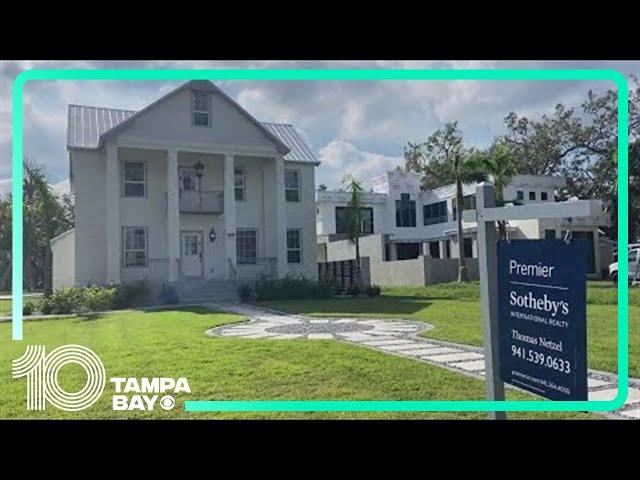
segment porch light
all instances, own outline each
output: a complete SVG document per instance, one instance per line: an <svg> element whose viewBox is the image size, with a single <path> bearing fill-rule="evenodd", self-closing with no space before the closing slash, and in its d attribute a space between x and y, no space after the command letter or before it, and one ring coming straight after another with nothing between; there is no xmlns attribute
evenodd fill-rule
<svg viewBox="0 0 640 480"><path fill-rule="evenodd" d="M216 233L214 227L212 226L209 232L209 238L211 242L214 242L216 238Z"/></svg>
<svg viewBox="0 0 640 480"><path fill-rule="evenodd" d="M203 175L204 165L200 160L194 165L194 167L196 175L199 179L201 179Z"/></svg>

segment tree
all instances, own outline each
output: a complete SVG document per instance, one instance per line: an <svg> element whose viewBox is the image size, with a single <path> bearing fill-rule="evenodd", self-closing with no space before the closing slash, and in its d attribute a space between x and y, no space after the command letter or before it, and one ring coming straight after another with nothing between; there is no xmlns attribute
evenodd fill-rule
<svg viewBox="0 0 640 480"><path fill-rule="evenodd" d="M462 218L462 213L464 209L463 194L463 185L482 180L484 176L478 166L472 151L464 147L462 134L456 122L451 122L432 134L424 143L418 144L409 143L405 149L406 169L422 173L422 184L424 188L431 188L448 183L455 183L456 192L458 255L458 282L468 282L468 273L464 258Z"/></svg>
<svg viewBox="0 0 640 480"><path fill-rule="evenodd" d="M31 162L27 161L24 166L23 191L23 267L25 287L30 290L43 287L45 294L51 293L52 267L52 255L50 247L50 240L73 226L73 217L72 206L69 198L65 199L65 204L61 204L48 182L46 173L43 168Z"/></svg>
<svg viewBox="0 0 640 480"><path fill-rule="evenodd" d="M475 161L480 169L486 174L491 177L495 188L496 206L503 206L505 202L504 195L504 190L518 172L514 158L509 147L503 141L496 141L487 150L475 152ZM499 235L501 239L507 239L506 222L504 221L498 222Z"/></svg>
<svg viewBox="0 0 640 480"><path fill-rule="evenodd" d="M350 194L349 201L347 205L345 223L348 240L355 245L356 261L356 284L362 285L360 250L359 239L362 232L362 220L361 216L362 200L362 195L363 191L362 182L351 174L347 173L342 179L342 183L346 192Z"/></svg>
<svg viewBox="0 0 640 480"><path fill-rule="evenodd" d="M511 149L520 172L535 175L554 175L560 173L563 162L574 152L579 148L584 131L581 120L574 116L574 110L558 103L551 117L544 114L540 120L531 120L524 116L519 117L515 112L510 112L505 119L505 124L508 132L502 139Z"/></svg>

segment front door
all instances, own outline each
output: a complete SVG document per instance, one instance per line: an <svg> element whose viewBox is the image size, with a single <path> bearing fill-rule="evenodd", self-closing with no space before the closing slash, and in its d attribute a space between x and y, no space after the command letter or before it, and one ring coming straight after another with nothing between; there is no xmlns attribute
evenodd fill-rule
<svg viewBox="0 0 640 480"><path fill-rule="evenodd" d="M202 243L202 232L189 232L183 231L181 234L181 258L182 272L183 276L198 277L202 276L203 272Z"/></svg>

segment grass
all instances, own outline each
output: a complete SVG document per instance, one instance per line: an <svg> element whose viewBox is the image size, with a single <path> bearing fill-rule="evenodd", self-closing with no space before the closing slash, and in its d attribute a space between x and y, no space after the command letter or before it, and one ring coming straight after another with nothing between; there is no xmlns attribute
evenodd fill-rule
<svg viewBox="0 0 640 480"><path fill-rule="evenodd" d="M259 340L207 337L203 332L209 327L241 321L239 316L193 308L146 312L128 311L104 316L25 322L25 342L10 341L10 324L0 324L0 418L11 418L181 419L190 418L296 418L300 419L333 418L401 418L484 419L487 414L474 412L356 413L307 412L297 413L184 413L181 403L186 399L354 399L404 400L411 399L469 400L485 398L483 382L430 365L335 341L293 340ZM95 351L104 362L108 378L116 376L136 377L187 376L192 394L178 394L176 408L168 412L160 409L149 412L113 412L111 406L112 384L108 382L104 394L95 405L81 412L63 412L49 405L43 412L27 412L25 407L26 389L25 379L11 379L11 360L21 356L27 344L45 344L48 351L58 346L72 343L84 345ZM595 415L569 412L563 413L532 412L508 414L510 418L558 419L601 418ZM60 385L70 392L84 384L84 372L71 364L60 371ZM531 399L525 393L509 391L508 399Z"/></svg>
<svg viewBox="0 0 640 480"><path fill-rule="evenodd" d="M431 323L436 328L422 333L424 337L472 345L481 346L483 341L478 286L476 282L468 284L447 284L422 287L402 287L384 288L381 297L337 298L326 300L298 300L261 302L262 305L294 313L322 316L362 316L386 318L404 318ZM590 368L613 372L617 371L617 318L616 289L611 285L605 287L604 282L590 282L588 286L587 324L588 362ZM629 370L632 377L640 377L640 308L634 305L640 304L640 290L634 288L630 293L629 324Z"/></svg>

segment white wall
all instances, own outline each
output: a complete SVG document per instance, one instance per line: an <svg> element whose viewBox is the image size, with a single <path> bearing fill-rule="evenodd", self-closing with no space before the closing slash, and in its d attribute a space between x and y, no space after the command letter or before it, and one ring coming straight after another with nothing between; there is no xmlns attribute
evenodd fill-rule
<svg viewBox="0 0 640 480"><path fill-rule="evenodd" d="M104 152L92 151L76 151L70 151L70 159L73 176L72 184L75 197L75 283L80 286L90 283L103 284L106 277L106 234L105 221L106 217L105 196L105 166L106 156Z"/></svg>
<svg viewBox="0 0 640 480"><path fill-rule="evenodd" d="M297 163L285 162L285 169L295 169L300 172L301 184L301 202L287 202L285 207L287 228L297 228L302 229L302 254L303 262L299 264L288 264L288 271L294 275L301 275L310 279L317 279L318 274L317 259L318 255L317 251L315 185L315 167L311 165L305 165ZM266 212L264 218L268 221L270 215Z"/></svg>
<svg viewBox="0 0 640 480"><path fill-rule="evenodd" d="M54 291L64 287L70 287L75 285L75 234L74 229L72 229L51 240L52 260L52 287Z"/></svg>
<svg viewBox="0 0 640 480"><path fill-rule="evenodd" d="M143 113L124 129L118 138L121 142L130 139L142 139L159 140L184 144L194 143L225 145L232 147L240 145L266 148L275 150L275 145L262 130L242 114L224 98L216 93L211 95L211 127L192 126L192 112L191 108L192 96L191 90L187 89L181 91L159 103L147 112Z"/></svg>

